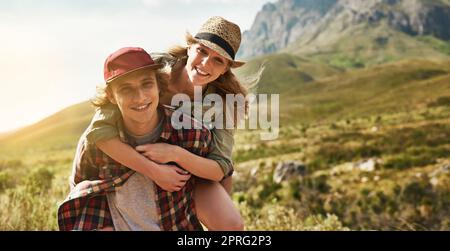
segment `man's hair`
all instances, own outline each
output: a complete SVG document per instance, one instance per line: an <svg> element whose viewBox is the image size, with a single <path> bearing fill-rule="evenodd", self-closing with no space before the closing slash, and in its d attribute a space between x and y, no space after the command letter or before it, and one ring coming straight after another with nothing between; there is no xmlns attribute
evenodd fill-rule
<svg viewBox="0 0 450 251"><path fill-rule="evenodd" d="M102 107L106 105L111 103L108 97L107 93L112 91L111 89L112 83L111 83L107 85L104 84L96 87L96 95L91 102L95 107ZM170 67L166 66L162 68L157 70L153 70L155 73L156 80L158 88L160 93L160 97L164 95L164 94L167 90L170 76L169 74L170 70Z"/></svg>

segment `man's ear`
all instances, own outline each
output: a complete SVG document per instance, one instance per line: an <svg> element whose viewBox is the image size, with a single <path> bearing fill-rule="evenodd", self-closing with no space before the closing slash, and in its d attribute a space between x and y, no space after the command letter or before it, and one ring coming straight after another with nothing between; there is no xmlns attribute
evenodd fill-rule
<svg viewBox="0 0 450 251"><path fill-rule="evenodd" d="M112 92L111 87L108 88L107 87L105 91L108 99L112 104L118 105L117 104L117 102L115 98L113 93Z"/></svg>

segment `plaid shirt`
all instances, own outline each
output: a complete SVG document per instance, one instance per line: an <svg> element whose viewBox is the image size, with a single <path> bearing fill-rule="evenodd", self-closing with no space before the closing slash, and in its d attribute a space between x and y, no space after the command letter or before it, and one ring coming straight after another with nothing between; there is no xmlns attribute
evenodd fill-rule
<svg viewBox="0 0 450 251"><path fill-rule="evenodd" d="M64 202L58 207L58 222L60 230L64 231L77 230L94 230L101 229L107 226L114 226L108 205L106 193L115 191L116 187L122 186L135 171L128 168L115 161L104 153L92 143L88 143L84 133L79 142L73 166L72 175L70 179L71 185L71 192ZM191 178L186 184L183 189L177 192L168 192L163 190L155 183L156 202L160 228L165 231L180 230L204 230L196 216L195 206L193 198L193 193L195 178ZM195 154L205 157L210 150L211 135L208 129L173 129L171 122L172 110L164 108L163 129L159 142L163 142L180 146ZM123 122L118 124L119 136L122 141L134 147L136 143L124 134ZM198 122L191 118L192 125Z"/></svg>

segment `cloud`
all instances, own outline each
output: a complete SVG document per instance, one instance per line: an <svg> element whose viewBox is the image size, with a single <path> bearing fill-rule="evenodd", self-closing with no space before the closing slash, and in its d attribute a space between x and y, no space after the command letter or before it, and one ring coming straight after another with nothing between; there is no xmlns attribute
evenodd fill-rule
<svg viewBox="0 0 450 251"><path fill-rule="evenodd" d="M159 6L164 2L166 1L156 0L143 0L143 4L146 6L151 7Z"/></svg>

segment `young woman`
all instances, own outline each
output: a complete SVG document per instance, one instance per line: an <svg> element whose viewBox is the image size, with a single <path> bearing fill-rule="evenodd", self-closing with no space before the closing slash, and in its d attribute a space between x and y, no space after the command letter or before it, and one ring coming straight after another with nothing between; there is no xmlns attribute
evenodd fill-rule
<svg viewBox="0 0 450 251"><path fill-rule="evenodd" d="M99 109L92 123L92 130L86 136L91 140L104 152L117 161L132 169L149 165L149 161L160 163L175 163L194 175L200 178L195 188L194 197L198 219L210 230L224 231L244 229L244 224L239 212L235 207L229 195L231 191L233 167L231 156L234 140L234 130L216 129L211 130L213 136L212 147L213 151L206 158L198 156L178 146L160 143L156 144L139 146L134 149L121 142L114 127L115 122L120 114L115 107L108 106ZM170 79L168 87L160 99L161 104L170 105L173 96L180 93L187 94L193 100L195 86L202 87L203 95L213 93L218 94L224 99L226 94L241 94L246 95L246 90L229 69L241 66L245 63L234 60L241 41L241 32L239 26L220 17L211 17L201 28L194 38L190 33L186 37L187 47L174 47L164 54L152 54L156 62L166 64L170 69ZM159 184L162 188L168 191L178 191L183 187L186 181L178 180L179 174L174 171L172 176L167 177L166 182Z"/></svg>

